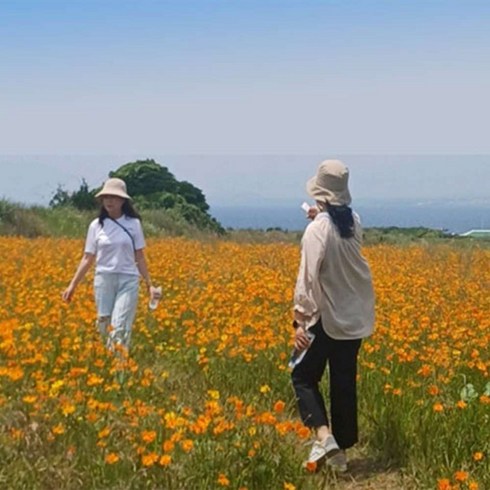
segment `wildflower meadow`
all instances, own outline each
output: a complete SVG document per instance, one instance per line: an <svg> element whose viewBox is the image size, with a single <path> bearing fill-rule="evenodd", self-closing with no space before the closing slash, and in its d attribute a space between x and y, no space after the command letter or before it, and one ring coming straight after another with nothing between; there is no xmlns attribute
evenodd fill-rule
<svg viewBox="0 0 490 490"><path fill-rule="evenodd" d="M155 312L148 309L146 292L142 291L129 354L107 352L98 334L90 274L79 287L71 304L62 303L61 294L75 271L83 250L83 240L0 237L0 254L3 258L0 285L0 489L272 489L285 490L327 488L490 489L490 249L423 244L410 246L376 245L363 249L373 271L377 299L375 335L363 343L359 364L359 410L361 439L358 448L349 451L351 470L344 476L335 475L326 468L312 474L302 468L311 436L298 419L287 364L292 345L291 305L299 257L299 245L282 243L253 244L168 238L148 240L147 256L153 280L164 289L163 298ZM394 486L370 486L369 471L359 479L354 470L365 460L380 462L397 476Z"/></svg>

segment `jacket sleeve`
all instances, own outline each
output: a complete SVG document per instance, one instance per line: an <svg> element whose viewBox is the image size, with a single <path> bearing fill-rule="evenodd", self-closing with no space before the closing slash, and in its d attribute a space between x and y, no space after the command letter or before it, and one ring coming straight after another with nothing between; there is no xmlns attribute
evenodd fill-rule
<svg viewBox="0 0 490 490"><path fill-rule="evenodd" d="M317 316L319 309L318 299L321 290L320 286L319 277L320 270L325 254L327 234L327 228L323 219L322 222L314 220L307 228L303 237L301 252L301 259L299 271L297 278L294 299L294 308L295 316L302 317L307 322L313 317Z"/></svg>

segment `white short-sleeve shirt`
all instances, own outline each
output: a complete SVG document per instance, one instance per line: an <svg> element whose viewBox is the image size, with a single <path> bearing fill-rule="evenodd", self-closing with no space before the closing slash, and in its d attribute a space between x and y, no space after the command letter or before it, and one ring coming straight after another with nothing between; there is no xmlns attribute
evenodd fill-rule
<svg viewBox="0 0 490 490"><path fill-rule="evenodd" d="M89 226L85 247L85 253L89 253L96 256L96 273L122 273L134 275L139 275L139 273L135 259L135 250L142 250L145 246L145 242L140 220L124 215L116 221L129 231L129 235L124 229L109 218L104 219L103 226L99 223L99 218L93 220Z"/></svg>

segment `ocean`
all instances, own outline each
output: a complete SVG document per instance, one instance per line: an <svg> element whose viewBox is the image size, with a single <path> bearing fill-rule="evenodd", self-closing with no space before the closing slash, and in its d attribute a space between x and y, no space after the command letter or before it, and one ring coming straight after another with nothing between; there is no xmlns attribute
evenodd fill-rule
<svg viewBox="0 0 490 490"><path fill-rule="evenodd" d="M388 201L383 203L362 203L353 207L360 216L364 227L423 227L440 230L458 234L474 229L490 229L490 203L477 204L473 203L443 202L404 202ZM300 203L296 206L233 206L227 207L221 206L211 207L211 213L225 228L246 229L256 229L279 228L291 231L303 230L307 223L304 212L300 208Z"/></svg>

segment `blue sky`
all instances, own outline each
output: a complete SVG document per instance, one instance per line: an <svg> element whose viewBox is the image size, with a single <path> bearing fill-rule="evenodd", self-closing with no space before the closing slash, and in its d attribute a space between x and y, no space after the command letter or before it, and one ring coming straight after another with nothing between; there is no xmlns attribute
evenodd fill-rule
<svg viewBox="0 0 490 490"><path fill-rule="evenodd" d="M52 1L0 0L0 154L142 154L327 154L338 153L385 154L490 154L490 140L487 135L487 122L490 111L490 2L458 1L289 1L206 1L90 0Z"/></svg>
<svg viewBox="0 0 490 490"><path fill-rule="evenodd" d="M322 158L342 156L353 169L353 189L359 198L405 198L484 199L489 197L490 168L488 126L490 110L490 1L416 0L351 1L287 0L176 0L172 1L126 0L0 0L0 195L25 202L47 202L58 183L74 190L83 176L92 185L99 185L111 169L136 158L155 158L181 178L201 186L213 204L266 203L301 199L305 182Z"/></svg>

